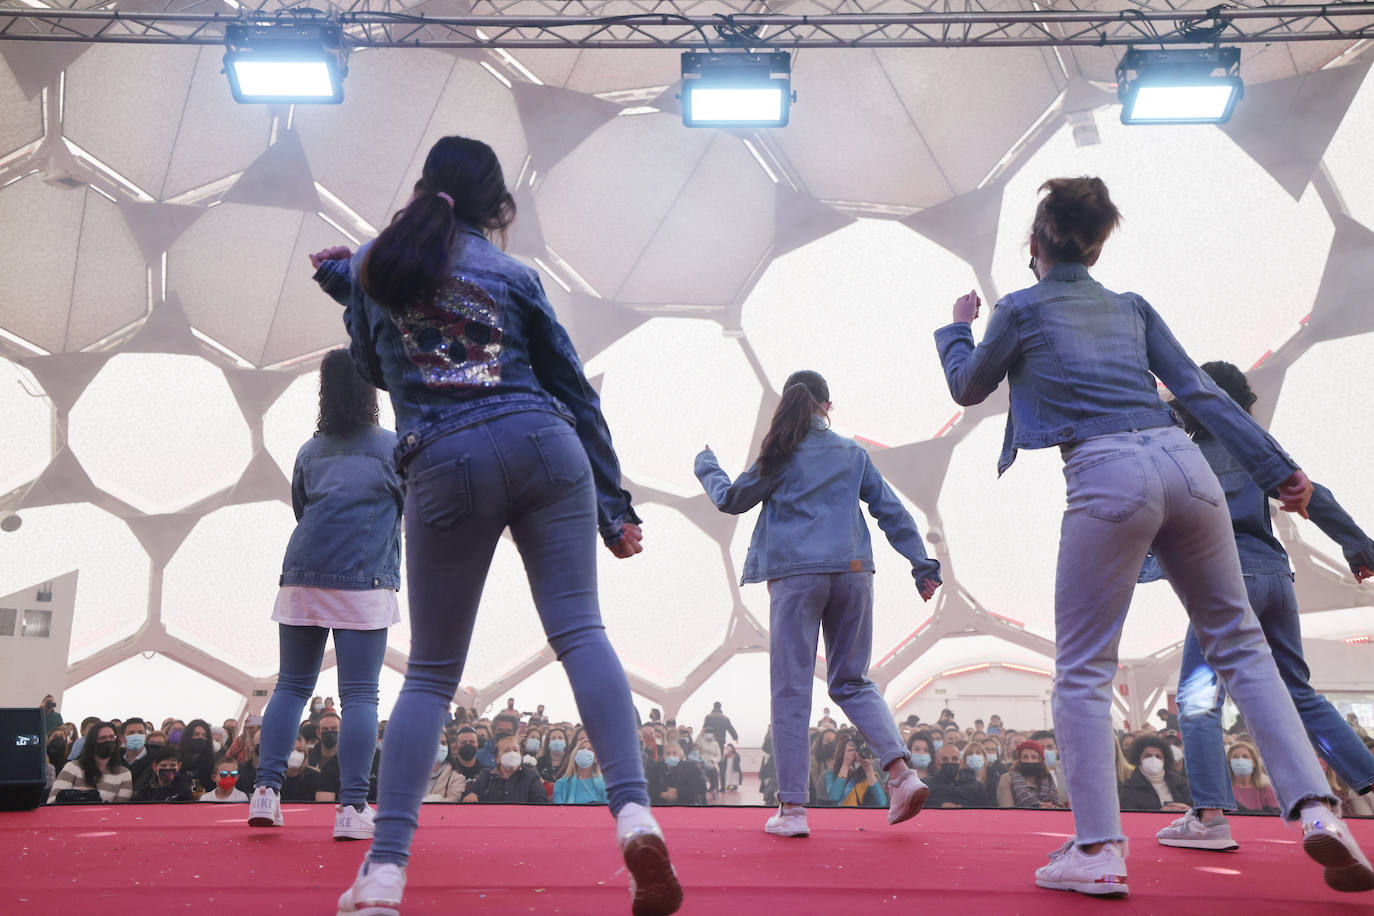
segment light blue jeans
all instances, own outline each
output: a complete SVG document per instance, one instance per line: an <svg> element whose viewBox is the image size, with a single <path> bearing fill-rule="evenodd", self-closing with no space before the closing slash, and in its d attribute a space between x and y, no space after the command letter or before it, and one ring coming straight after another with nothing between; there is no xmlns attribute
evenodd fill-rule
<svg viewBox="0 0 1374 916"><path fill-rule="evenodd" d="M1282 678L1296 706L1312 745L1347 784L1358 790L1374 784L1374 756L1331 703L1312 688L1302 649L1299 610L1290 574L1271 572L1245 573L1245 582L1251 607L1255 611ZM1196 636L1191 627L1185 640L1178 692L1179 722L1184 746L1187 774L1196 807L1237 811L1224 745L1221 714L1227 690L1203 656Z"/></svg>
<svg viewBox="0 0 1374 916"><path fill-rule="evenodd" d="M581 718L599 760L612 814L628 803L649 804L630 690L624 670L607 637L598 604L596 552L601 549L592 472L586 452L571 424L554 414L537 410L508 414L449 434L423 447L409 462L404 510L407 576L412 642L404 685L388 722L380 771L375 838L368 858L375 863L407 864L422 796L428 787L445 714L460 683L488 570L502 534L508 526L524 563L535 605L551 645L566 670Z"/></svg>
<svg viewBox="0 0 1374 916"><path fill-rule="evenodd" d="M376 745L378 724L378 684L386 646L387 629L365 631L334 629L341 707L339 746L340 786L338 802L353 805L365 803ZM330 630L324 627L279 625L280 667L277 684L264 714L260 736L260 761L256 784L280 790L287 758L294 746L305 706L314 692Z"/></svg>
<svg viewBox="0 0 1374 916"><path fill-rule="evenodd" d="M829 694L864 737L884 768L897 759L909 759L891 712L877 686L867 676L872 644L873 572L850 572L842 573L787 576L769 581L771 710L773 749L781 802L804 805L809 799L809 725L818 636L824 632Z"/></svg>
<svg viewBox="0 0 1374 916"><path fill-rule="evenodd" d="M1112 685L1117 672L1119 639L1142 562L1151 547L1188 613L1204 657L1223 678L1244 715L1272 777L1284 818L1295 819L1301 802L1314 797L1334 801L1248 599L1223 491L1201 452L1179 427L1167 427L1095 437L1063 447L1068 503L1063 517L1056 583L1056 670L1052 708L1079 845L1122 840L1111 718Z"/></svg>

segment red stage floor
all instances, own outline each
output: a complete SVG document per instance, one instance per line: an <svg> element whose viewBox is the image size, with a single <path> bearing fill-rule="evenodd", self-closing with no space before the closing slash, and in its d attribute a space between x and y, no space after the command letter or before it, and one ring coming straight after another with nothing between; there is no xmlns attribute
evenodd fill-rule
<svg viewBox="0 0 1374 916"><path fill-rule="evenodd" d="M1276 818L1235 818L1241 851L1209 853L1163 848L1153 842L1153 832L1168 821L1163 815L1127 815L1126 828L1132 839L1130 898L1108 902L1034 888L1032 872L1070 829L1068 815L1025 811L928 811L907 824L888 828L883 811L814 810L810 840L782 840L761 833L764 808L663 809L659 811L687 895L682 914L793 916L917 912L952 905L951 913L1039 914L1085 912L1184 914L1374 914L1374 894L1341 895L1324 888L1319 867L1300 852L1297 828L1285 829ZM8 916L106 913L333 914L336 895L349 884L368 844L331 841L332 807L288 805L285 829L257 830L245 826L246 806L197 805L60 808L0 815L0 912ZM426 805L409 875L405 914L629 914L627 881L614 850L606 809ZM1366 850L1374 850L1374 821L1352 825Z"/></svg>

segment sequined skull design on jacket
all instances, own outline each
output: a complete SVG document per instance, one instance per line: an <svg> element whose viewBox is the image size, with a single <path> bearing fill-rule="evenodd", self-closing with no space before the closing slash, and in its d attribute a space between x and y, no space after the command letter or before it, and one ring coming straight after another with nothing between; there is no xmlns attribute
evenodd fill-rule
<svg viewBox="0 0 1374 916"><path fill-rule="evenodd" d="M503 333L499 306L483 288L465 277L453 277L439 292L432 302L417 304L402 314L392 313L393 320L401 333L407 355L420 372L425 384L430 387L490 388L499 384L501 379L500 359Z"/></svg>

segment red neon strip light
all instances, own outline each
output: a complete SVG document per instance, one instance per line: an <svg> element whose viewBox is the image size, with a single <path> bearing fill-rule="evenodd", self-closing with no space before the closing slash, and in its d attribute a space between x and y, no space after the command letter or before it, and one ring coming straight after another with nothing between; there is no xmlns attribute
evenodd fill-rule
<svg viewBox="0 0 1374 916"><path fill-rule="evenodd" d="M856 435L854 440L866 445L881 449L889 449L889 446L866 437Z"/></svg>
<svg viewBox="0 0 1374 916"><path fill-rule="evenodd" d="M934 438L939 438L952 428L961 418L964 412L961 410L956 412L946 424L936 433Z"/></svg>
<svg viewBox="0 0 1374 916"><path fill-rule="evenodd" d="M1267 351L1250 367L1250 371L1259 368L1273 353L1273 349Z"/></svg>

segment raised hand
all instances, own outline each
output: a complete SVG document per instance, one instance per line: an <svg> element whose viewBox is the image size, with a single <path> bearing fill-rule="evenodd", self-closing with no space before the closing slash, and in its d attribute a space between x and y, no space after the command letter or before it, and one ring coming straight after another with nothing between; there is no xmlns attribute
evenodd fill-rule
<svg viewBox="0 0 1374 916"><path fill-rule="evenodd" d="M979 314L981 301L975 289L970 291L957 299L953 308L953 322L972 322Z"/></svg>
<svg viewBox="0 0 1374 916"><path fill-rule="evenodd" d="M1313 487L1311 481L1303 471L1299 469L1278 486L1278 492L1282 510L1299 514L1303 518L1308 518L1307 507L1313 492Z"/></svg>
<svg viewBox="0 0 1374 916"><path fill-rule="evenodd" d="M941 583L931 578L924 578L918 584L918 589L923 601L929 601L934 595Z"/></svg>
<svg viewBox="0 0 1374 916"><path fill-rule="evenodd" d="M623 559L628 558L643 551L642 542L643 537L642 530L638 524L626 523L622 527L622 538L609 548L615 557Z"/></svg>

